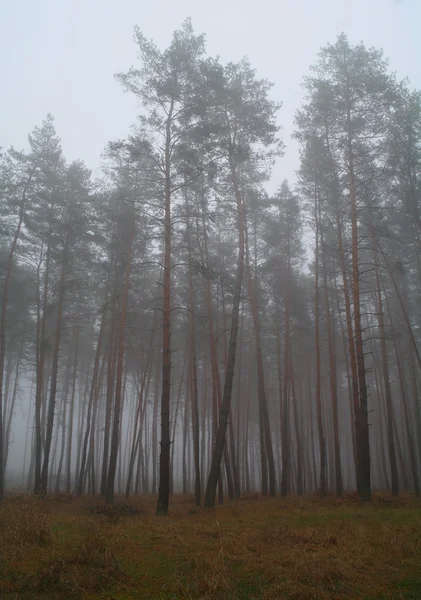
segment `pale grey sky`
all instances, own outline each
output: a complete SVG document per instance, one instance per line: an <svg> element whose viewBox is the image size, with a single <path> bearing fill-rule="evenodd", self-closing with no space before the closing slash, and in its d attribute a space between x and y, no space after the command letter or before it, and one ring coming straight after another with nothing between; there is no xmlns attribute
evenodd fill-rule
<svg viewBox="0 0 421 600"><path fill-rule="evenodd" d="M1 77L0 106L0 145L4 148L12 144L19 148L26 146L27 134L50 112L55 116L57 132L62 139L64 152L68 160L80 158L95 172L100 162L100 155L107 141L125 136L136 115L136 100L122 91L112 75L136 62L136 47L132 38L135 23L162 48L167 45L173 32L185 18L191 16L196 32L206 32L208 53L220 55L223 61L236 60L247 54L259 75L275 82L273 97L284 102L279 118L287 148L285 157L279 161L275 172L276 184L286 177L293 180L298 161L296 145L291 141L294 114L302 99L301 81L322 45L333 41L344 30L353 42L363 41L368 46L382 47L399 77L408 76L413 86L421 89L421 0L214 0L207 2L195 0L0 0L0 61Z"/></svg>

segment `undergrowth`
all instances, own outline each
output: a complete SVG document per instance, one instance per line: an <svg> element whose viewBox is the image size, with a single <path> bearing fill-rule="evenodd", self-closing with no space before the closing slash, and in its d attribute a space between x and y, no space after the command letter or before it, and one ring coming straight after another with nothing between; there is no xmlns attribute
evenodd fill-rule
<svg viewBox="0 0 421 600"><path fill-rule="evenodd" d="M155 517L155 498L120 502L105 509L99 500L92 504L85 499L20 497L7 499L0 504L0 598L32 599L147 600L341 600L421 600L421 506L413 497L393 499L378 495L371 504L362 504L352 495L340 500L331 497L321 500L315 497L262 500L258 497L219 507L211 511L194 510L192 498L174 497L169 518Z"/></svg>

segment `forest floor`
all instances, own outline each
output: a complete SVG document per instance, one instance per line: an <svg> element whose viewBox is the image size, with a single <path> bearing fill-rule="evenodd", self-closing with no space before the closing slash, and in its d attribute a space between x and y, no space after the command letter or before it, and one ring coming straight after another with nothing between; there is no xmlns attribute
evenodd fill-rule
<svg viewBox="0 0 421 600"><path fill-rule="evenodd" d="M191 497L173 497L169 518L155 517L155 498L133 500L118 499L113 508L105 510L101 502L60 496L41 499L28 496L9 497L0 503L0 600L71 599L108 600L181 600L185 599L252 600L421 600L421 502L408 497L393 500L386 496L377 495L372 503L364 505L351 496L339 501L332 497L321 500L314 497L261 500L251 498L223 505L212 511L196 509Z"/></svg>

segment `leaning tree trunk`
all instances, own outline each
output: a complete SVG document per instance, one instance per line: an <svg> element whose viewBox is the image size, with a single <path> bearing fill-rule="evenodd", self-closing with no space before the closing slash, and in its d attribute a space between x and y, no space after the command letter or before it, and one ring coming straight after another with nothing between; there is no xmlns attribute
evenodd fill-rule
<svg viewBox="0 0 421 600"><path fill-rule="evenodd" d="M143 401L146 382L149 376L149 367L152 357L155 326L153 328L143 376L140 377L140 381L138 399L133 429L133 438L130 453L126 487L126 497L129 497L134 471L135 462L140 441L142 422L142 406L143 402L146 404L146 396L144 401ZM155 454L155 446L153 443L153 451Z"/></svg>
<svg viewBox="0 0 421 600"><path fill-rule="evenodd" d="M114 411L114 418L111 436L110 455L106 486L105 501L111 504L114 500L114 489L118 455L121 411L123 372L125 331L128 297L132 259L134 238L135 234L135 220L133 215L133 220L129 239L126 264L124 280L124 286L121 300L120 315L120 327L118 345L118 351L116 381Z"/></svg>
<svg viewBox="0 0 421 600"><path fill-rule="evenodd" d="M205 215L204 197L202 197L202 222L204 242L204 255L201 246L201 261L205 268L203 269L204 291L206 301L208 325L211 362L212 386L212 442L215 443L218 426L218 408L220 407L222 400L221 386L218 362L216 343L214 332L214 315L210 280L211 276L207 239L207 235ZM223 488L221 472L218 480L219 490L219 502L223 503Z"/></svg>
<svg viewBox="0 0 421 600"><path fill-rule="evenodd" d="M60 483L65 452L66 438L66 427L67 407L67 403L70 375L71 364L70 359L66 370L65 383L62 403L63 403L61 418L62 435L61 444L60 454L56 477L56 482L55 491L57 495L60 491ZM56 439L58 440L58 434Z"/></svg>
<svg viewBox="0 0 421 600"><path fill-rule="evenodd" d="M235 364L240 305L244 268L244 255L245 247L244 224L244 215L243 202L238 183L237 176L232 159L230 165L232 178L237 206L239 242L239 248L236 279L234 293L229 347L222 403L220 408L218 428L216 433L216 437L212 455L211 466L206 489L205 498L205 506L210 508L215 506L215 502L216 490L220 473L220 467L225 445L227 427L230 410Z"/></svg>
<svg viewBox="0 0 421 600"><path fill-rule="evenodd" d="M4 445L3 434L4 430L3 423L3 387L4 369L6 349L6 323L7 307L10 283L12 274L13 262L19 236L23 221L24 213L23 208L21 208L18 223L15 232L9 254L4 283L0 322L0 500L3 496L5 483L4 478Z"/></svg>
<svg viewBox="0 0 421 600"><path fill-rule="evenodd" d="M48 483L48 479L50 455L54 422L56 400L57 382L59 359L59 353L61 336L62 322L62 316L65 293L65 282L68 268L69 248L69 231L68 229L66 237L62 260L62 266L60 280L55 337L52 365L50 389L49 402L48 407L44 457L40 480L40 491L46 494Z"/></svg>
<svg viewBox="0 0 421 600"><path fill-rule="evenodd" d="M254 327L256 343L256 352L257 374L259 406L261 456L262 474L262 493L265 497L269 493L273 498L276 494L276 486L275 465L268 412L267 403L261 342L261 331L258 302L257 297L257 282L254 286L252 276L249 251L247 224L245 222L245 242L247 273L248 290ZM268 487L268 475L269 477L269 490Z"/></svg>
<svg viewBox="0 0 421 600"><path fill-rule="evenodd" d="M7 464L10 443L10 439L12 428L12 421L16 403L18 392L21 362L22 362L23 352L25 341L24 337L22 337L17 363L15 369L15 375L12 395L8 412L5 429L5 436L4 461L4 472L5 472ZM6 417L6 411L5 414Z"/></svg>
<svg viewBox="0 0 421 600"><path fill-rule="evenodd" d="M91 432L91 427L93 406L97 385L100 359L102 347L102 341L104 332L106 317L106 312L107 294L101 320L97 343L91 386L87 410L87 421L85 433L82 450L80 466L78 477L77 491L77 495L81 496L83 492L85 478L89 439Z"/></svg>
<svg viewBox="0 0 421 600"><path fill-rule="evenodd" d="M398 367L399 382L403 408L403 414L408 444L409 455L412 474L415 494L418 498L420 494L419 467L417 463L416 446L414 437L411 425L407 395L405 385L405 380L404 371L397 342L397 332L393 320L389 302L385 292L386 305L389 317L389 320L393 338L396 361L397 369ZM415 418L415 430L417 426L417 421ZM383 288L384 290L384 283L381 281ZM412 353L412 348L410 348L410 352Z"/></svg>
<svg viewBox="0 0 421 600"><path fill-rule="evenodd" d="M38 164L39 159L38 157L31 169L27 180L23 188L18 221L10 249L7 264L4 282L0 321L0 499L3 498L5 486L4 473L4 441L3 437L4 433L3 412L3 388L4 370L6 351L6 331L7 309L8 298L13 266L13 262L24 218L24 208L26 200L26 194Z"/></svg>

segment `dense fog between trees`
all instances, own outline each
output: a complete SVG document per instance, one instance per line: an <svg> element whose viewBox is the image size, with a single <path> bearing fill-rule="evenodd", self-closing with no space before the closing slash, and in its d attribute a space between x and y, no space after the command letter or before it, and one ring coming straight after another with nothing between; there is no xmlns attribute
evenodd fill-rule
<svg viewBox="0 0 421 600"><path fill-rule="evenodd" d="M392 73L381 50L351 44L344 33L321 49L304 84L305 100L295 113L294 136L301 150L297 182L279 181L276 193L267 192L272 167L285 150L277 118L280 107L272 98L271 83L261 78L247 59L228 64L206 53L205 36L196 34L189 19L176 30L169 46L162 50L135 28L138 61L128 70L115 76L119 86L136 97L140 114L125 138L111 141L104 150L101 170L92 174L82 161L67 162L51 114L31 131L25 149L3 149L0 162L1 319L0 324L0 498L15 486L38 493L100 494L111 503L117 494L158 494L157 513L167 515L171 493L191 493L205 507L252 492L272 496L309 493L342 495L350 489L368 501L373 490L409 491L419 495L421 455L421 306L421 96L401 74Z"/></svg>

